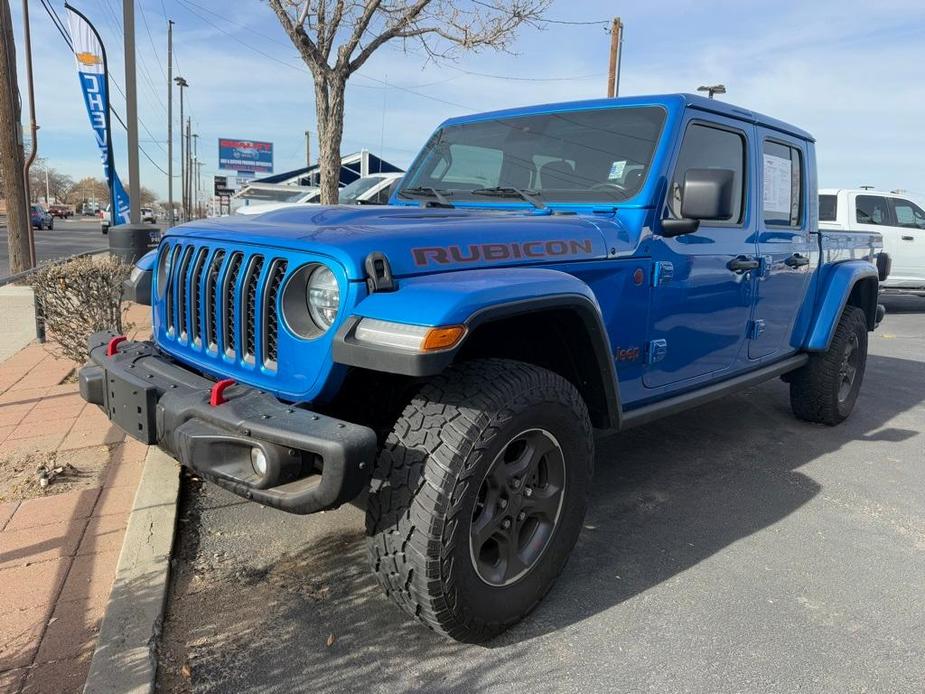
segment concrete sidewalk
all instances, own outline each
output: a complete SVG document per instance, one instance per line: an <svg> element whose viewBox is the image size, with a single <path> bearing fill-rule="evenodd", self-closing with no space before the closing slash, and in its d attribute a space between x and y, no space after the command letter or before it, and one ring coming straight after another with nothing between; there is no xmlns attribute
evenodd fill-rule
<svg viewBox="0 0 925 694"><path fill-rule="evenodd" d="M35 336L35 330L33 296L32 287L9 285L0 288L0 325L4 326L0 334L0 362L4 361L31 342Z"/></svg>
<svg viewBox="0 0 925 694"><path fill-rule="evenodd" d="M24 692L79 692L83 688L116 569L128 517L143 468L147 447L122 435L96 406L83 403L75 382L63 382L77 365L54 356L48 346L33 343L0 364L0 467L13 461L31 471L41 463L72 464L79 472L78 489L56 494L58 482L49 485L46 495L22 501L0 501L0 665L0 693ZM146 320L146 307L139 307L134 319Z"/></svg>

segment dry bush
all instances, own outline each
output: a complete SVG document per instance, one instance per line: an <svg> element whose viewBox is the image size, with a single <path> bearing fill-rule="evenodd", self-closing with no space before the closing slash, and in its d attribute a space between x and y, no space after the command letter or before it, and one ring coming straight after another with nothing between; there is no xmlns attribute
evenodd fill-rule
<svg viewBox="0 0 925 694"><path fill-rule="evenodd" d="M47 329L57 343L61 354L79 364L88 360L87 338L95 332L108 329L122 335L128 326L124 325L122 301L124 280L129 276L131 266L114 257L97 258L84 256L41 267L34 275L33 287L44 314Z"/></svg>

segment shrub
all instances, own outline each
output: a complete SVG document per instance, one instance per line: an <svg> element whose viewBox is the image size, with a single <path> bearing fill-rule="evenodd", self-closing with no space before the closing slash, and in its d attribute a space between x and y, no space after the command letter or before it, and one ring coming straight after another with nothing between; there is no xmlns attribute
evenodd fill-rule
<svg viewBox="0 0 925 694"><path fill-rule="evenodd" d="M34 274L33 285L39 305L44 313L47 331L57 343L60 353L79 364L88 360L87 338L95 332L109 329L122 335L126 328L123 321L124 310L122 306L123 283L131 271L131 266L114 257L97 258L84 256L43 266Z"/></svg>

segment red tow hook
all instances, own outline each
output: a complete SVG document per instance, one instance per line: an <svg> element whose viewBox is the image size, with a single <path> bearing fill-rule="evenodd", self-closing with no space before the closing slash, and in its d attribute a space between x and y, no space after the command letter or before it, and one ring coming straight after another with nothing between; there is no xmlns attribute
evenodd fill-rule
<svg viewBox="0 0 925 694"><path fill-rule="evenodd" d="M107 345L106 354L107 357L112 357L118 353L118 345L128 340L126 336L118 336L111 338Z"/></svg>
<svg viewBox="0 0 925 694"><path fill-rule="evenodd" d="M211 389L210 400L210 404L212 407L216 407L225 403L226 401L224 394L225 390L237 383L232 379L223 379L216 382Z"/></svg>

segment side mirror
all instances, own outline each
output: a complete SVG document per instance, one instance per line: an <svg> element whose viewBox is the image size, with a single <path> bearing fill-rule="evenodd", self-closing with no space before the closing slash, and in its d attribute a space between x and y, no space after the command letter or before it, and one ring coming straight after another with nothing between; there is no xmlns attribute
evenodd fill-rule
<svg viewBox="0 0 925 694"><path fill-rule="evenodd" d="M666 219L662 221L662 236L672 237L696 231L701 220L728 220L732 217L734 206L734 171L726 169L688 169L685 175L681 199L681 219Z"/></svg>

